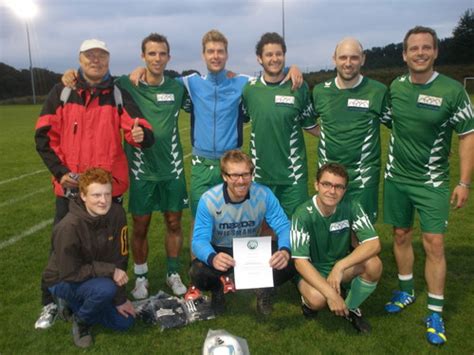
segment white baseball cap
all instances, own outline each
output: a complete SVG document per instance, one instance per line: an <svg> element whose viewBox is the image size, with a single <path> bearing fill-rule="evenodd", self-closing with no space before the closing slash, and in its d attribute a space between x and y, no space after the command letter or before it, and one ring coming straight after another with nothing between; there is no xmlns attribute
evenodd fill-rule
<svg viewBox="0 0 474 355"><path fill-rule="evenodd" d="M80 47L80 52L84 52L91 49L97 49L95 48L101 49L107 52L108 53L110 53L105 42L95 39L90 39L83 41Z"/></svg>

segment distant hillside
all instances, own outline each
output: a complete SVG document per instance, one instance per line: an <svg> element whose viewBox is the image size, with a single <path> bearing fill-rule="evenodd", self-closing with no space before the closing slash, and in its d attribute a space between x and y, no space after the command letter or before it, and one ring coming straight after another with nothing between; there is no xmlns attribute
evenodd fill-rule
<svg viewBox="0 0 474 355"><path fill-rule="evenodd" d="M0 100L17 97L28 96L32 95L30 72L29 70L23 70L19 71L16 69L3 63L0 63ZM55 83L59 82L61 76L58 74L45 69L35 68L33 70L35 81L35 88L37 96L45 95L48 93Z"/></svg>

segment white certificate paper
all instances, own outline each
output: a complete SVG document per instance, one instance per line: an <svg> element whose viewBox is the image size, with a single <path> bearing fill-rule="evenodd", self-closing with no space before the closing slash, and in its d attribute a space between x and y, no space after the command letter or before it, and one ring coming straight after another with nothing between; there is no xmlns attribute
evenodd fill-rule
<svg viewBox="0 0 474 355"><path fill-rule="evenodd" d="M249 289L273 287L274 286L272 269L269 264L271 256L271 237L265 237L259 236L257 237L233 238L233 257L235 261L234 276L236 289Z"/></svg>

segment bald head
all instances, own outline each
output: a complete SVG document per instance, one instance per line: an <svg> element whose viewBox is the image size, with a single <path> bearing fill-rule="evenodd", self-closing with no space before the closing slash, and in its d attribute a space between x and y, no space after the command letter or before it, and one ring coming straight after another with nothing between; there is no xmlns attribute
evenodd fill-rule
<svg viewBox="0 0 474 355"><path fill-rule="evenodd" d="M365 61L365 57L361 43L357 39L348 37L342 40L337 44L333 57L334 63L336 67L338 82L341 88L350 88L357 84L360 78L360 69L363 65Z"/></svg>
<svg viewBox="0 0 474 355"><path fill-rule="evenodd" d="M352 51L357 51L362 57L363 53L363 48L360 42L356 39L352 37L348 37L343 39L337 44L335 49L334 56L337 56L338 52L338 50L344 50L348 49Z"/></svg>

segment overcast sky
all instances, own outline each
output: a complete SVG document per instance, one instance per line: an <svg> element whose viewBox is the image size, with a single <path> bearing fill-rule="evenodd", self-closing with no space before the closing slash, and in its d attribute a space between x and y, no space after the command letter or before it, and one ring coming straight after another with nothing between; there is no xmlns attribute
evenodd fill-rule
<svg viewBox="0 0 474 355"><path fill-rule="evenodd" d="M77 66L78 49L83 39L99 38L107 43L111 52L111 70L114 75L127 73L133 68L140 64L140 41L151 32L157 32L167 36L171 46L171 61L167 68L177 70L196 69L204 73L205 67L201 59L201 37L208 29L215 28L224 33L229 41L229 60L226 67L236 72L253 74L260 69L256 61L254 47L261 34L268 31L282 32L282 0L274 0L95 0L35 0L39 8L39 14L29 22L33 65L58 72ZM356 36L366 48L401 42L406 31L417 24L433 27L441 38L450 37L461 15L469 8L473 7L473 0L400 0L396 1L380 0L284 0L285 16L285 36L287 44L287 64L297 64L303 71L333 68L331 58L335 44L345 36ZM5 4L5 0L0 0L0 61L19 69L29 67L25 25Z"/></svg>

